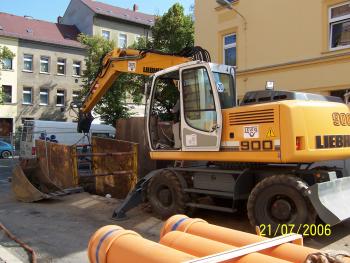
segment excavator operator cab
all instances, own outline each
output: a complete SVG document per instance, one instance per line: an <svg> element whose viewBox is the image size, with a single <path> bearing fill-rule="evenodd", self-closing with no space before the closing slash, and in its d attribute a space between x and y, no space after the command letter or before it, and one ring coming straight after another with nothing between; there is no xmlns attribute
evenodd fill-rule
<svg viewBox="0 0 350 263"><path fill-rule="evenodd" d="M234 67L225 65L196 61L186 63L171 67L153 74L152 86L147 103L147 132L149 144L151 151L219 151L221 138L222 126L222 114L220 110L235 107L237 104L234 74Z"/></svg>

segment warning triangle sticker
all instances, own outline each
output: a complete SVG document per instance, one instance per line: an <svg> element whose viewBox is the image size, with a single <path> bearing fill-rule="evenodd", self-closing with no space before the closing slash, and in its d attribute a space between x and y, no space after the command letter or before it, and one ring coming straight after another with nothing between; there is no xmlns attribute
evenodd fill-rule
<svg viewBox="0 0 350 263"><path fill-rule="evenodd" d="M274 137L275 137L275 134L272 128L270 128L267 133L266 136L267 138Z"/></svg>

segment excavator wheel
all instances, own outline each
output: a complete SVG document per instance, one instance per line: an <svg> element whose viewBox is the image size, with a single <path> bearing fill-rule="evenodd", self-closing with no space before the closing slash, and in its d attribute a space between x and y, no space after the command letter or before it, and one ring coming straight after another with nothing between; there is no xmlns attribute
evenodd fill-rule
<svg viewBox="0 0 350 263"><path fill-rule="evenodd" d="M308 186L303 180L295 176L289 175L275 175L266 178L257 184L250 194L247 205L248 217L250 222L253 227L259 226L261 231L265 231L262 234L269 236L274 236L277 234L284 234L290 230L291 226L295 225L294 233L301 226L305 224L311 225L315 223L317 215L312 205L306 196L306 193Z"/></svg>
<svg viewBox="0 0 350 263"><path fill-rule="evenodd" d="M161 172L156 175L151 179L147 189L147 194L148 200L151 206L153 211L156 215L162 219L164 219L176 214L183 214L185 210L185 205L186 195L183 190L180 182L176 176L171 172L166 170Z"/></svg>

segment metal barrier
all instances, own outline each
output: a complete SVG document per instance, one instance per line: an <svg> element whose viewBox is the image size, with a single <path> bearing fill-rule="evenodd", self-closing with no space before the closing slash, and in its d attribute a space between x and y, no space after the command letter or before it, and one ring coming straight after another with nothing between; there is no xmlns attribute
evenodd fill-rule
<svg viewBox="0 0 350 263"><path fill-rule="evenodd" d="M129 142L95 137L92 136L91 145L76 145L76 153L73 158L77 168L75 172L75 178L78 179L80 184L89 180L93 182L94 186L94 191L99 195L104 195L109 194L115 198L125 198L128 193L136 184L138 174L137 159L137 144ZM81 169L82 164L88 166L86 169ZM84 149L85 146L85 150L79 150L79 148Z"/></svg>

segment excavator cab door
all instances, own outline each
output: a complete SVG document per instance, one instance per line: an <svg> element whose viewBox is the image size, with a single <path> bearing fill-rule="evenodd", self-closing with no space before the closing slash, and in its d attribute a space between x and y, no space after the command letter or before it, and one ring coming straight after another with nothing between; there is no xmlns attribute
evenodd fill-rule
<svg viewBox="0 0 350 263"><path fill-rule="evenodd" d="M209 64L205 63L184 67L180 69L180 88L181 108L180 113L181 129L181 151L219 151L220 147L222 128L222 118L220 101L214 77Z"/></svg>

